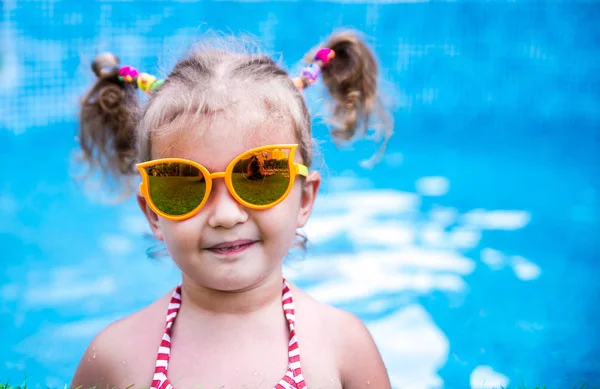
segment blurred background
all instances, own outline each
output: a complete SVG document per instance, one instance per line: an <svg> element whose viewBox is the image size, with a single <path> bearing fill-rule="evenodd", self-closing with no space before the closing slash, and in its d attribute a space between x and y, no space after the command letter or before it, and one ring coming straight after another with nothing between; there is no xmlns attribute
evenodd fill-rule
<svg viewBox="0 0 600 389"><path fill-rule="evenodd" d="M355 313L365 321L376 340L396 389L526 387L570 388L584 384L600 385L599 277L600 231L600 4L592 1L432 2L395 1L217 2L2 0L0 64L0 162L5 168L0 176L0 245L3 249L0 278L0 381L20 385L26 376L30 387L63 387L70 379L89 341L106 325L152 302L180 281L171 259L148 260L146 250L154 244L133 197L114 205L104 188L74 180L78 99L93 82L90 64L95 54L108 49L139 70L163 76L194 42L210 29L233 34L249 34L290 71L298 71L303 54L338 27L360 29L379 57L383 90L395 117L395 134L382 161L370 170L360 164L376 150L374 143L363 140L341 150L334 147L320 118L322 87L311 88L306 95L315 117L314 135L321 143L325 181L316 210L306 229L311 244L307 255L286 259L286 276L316 298Z"/></svg>

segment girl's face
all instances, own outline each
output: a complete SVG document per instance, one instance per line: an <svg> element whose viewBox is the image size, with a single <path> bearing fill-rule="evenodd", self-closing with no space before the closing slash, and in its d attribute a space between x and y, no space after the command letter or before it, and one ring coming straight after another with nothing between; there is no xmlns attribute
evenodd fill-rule
<svg viewBox="0 0 600 389"><path fill-rule="evenodd" d="M234 291L250 289L269 276L281 277L281 262L293 243L296 229L304 226L310 216L321 178L317 172L310 172L307 178L297 177L291 192L280 204L265 210L252 210L238 203L228 191L223 179L215 178L209 198L201 210L191 218L181 221L168 220L154 213L148 206L143 196L138 191L138 203L145 214L157 239L164 241L171 256L183 273L184 281L188 280L197 285L215 290ZM237 120L223 119L200 124L201 129L189 128L189 134L201 131L201 135L191 138L179 134L167 139L152 140L153 159L174 157L192 160L202 164L211 172L224 172L229 162L247 149L270 144L298 143L290 126L284 128L265 125L243 129ZM300 155L296 151L295 162L303 163Z"/></svg>

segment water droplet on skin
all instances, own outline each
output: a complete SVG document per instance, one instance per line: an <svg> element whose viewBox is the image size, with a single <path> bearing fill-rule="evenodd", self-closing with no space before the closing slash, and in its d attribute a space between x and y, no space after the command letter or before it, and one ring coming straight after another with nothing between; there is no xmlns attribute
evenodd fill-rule
<svg viewBox="0 0 600 389"><path fill-rule="evenodd" d="M256 371L252 374L255 376L259 375L258 374Z"/></svg>
<svg viewBox="0 0 600 389"><path fill-rule="evenodd" d="M126 364L126 361L122 361L122 364Z"/></svg>
<svg viewBox="0 0 600 389"><path fill-rule="evenodd" d="M366 385L370 385L370 381L368 379L366 383L368 384Z"/></svg>
<svg viewBox="0 0 600 389"><path fill-rule="evenodd" d="M92 361L91 360L91 358L88 358L88 362Z"/></svg>

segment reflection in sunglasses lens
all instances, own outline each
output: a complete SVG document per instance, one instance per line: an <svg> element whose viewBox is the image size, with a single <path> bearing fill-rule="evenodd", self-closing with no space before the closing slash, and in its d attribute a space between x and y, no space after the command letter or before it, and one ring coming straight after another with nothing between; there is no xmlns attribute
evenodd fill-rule
<svg viewBox="0 0 600 389"><path fill-rule="evenodd" d="M149 187L150 197L155 206L161 211L167 214L176 216L183 215L192 211L203 202L206 191L206 181L201 171L197 168L189 164L180 162L172 162L158 164L146 168L149 180Z"/></svg>
<svg viewBox="0 0 600 389"><path fill-rule="evenodd" d="M256 205L266 205L275 202L281 198L286 192L290 182L290 177L289 162L288 158L289 150L284 151L280 149L271 149L267 150L259 151L244 155L235 165L232 172L232 184L235 191L240 198L249 203Z"/></svg>

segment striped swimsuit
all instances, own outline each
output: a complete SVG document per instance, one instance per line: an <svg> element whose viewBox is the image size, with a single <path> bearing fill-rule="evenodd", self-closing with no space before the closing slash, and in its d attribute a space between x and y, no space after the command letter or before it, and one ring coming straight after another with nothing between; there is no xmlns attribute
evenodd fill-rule
<svg viewBox="0 0 600 389"><path fill-rule="evenodd" d="M301 370L299 349L295 331L295 315L293 298L287 281L283 279L282 302L284 313L288 323L290 336L288 350L288 368L286 374L274 387L274 389L306 389L306 384ZM181 306L181 286L178 286L173 293L168 309L166 320L166 328L158 352L155 371L152 382L151 389L173 389L167 376L168 366L171 349L171 341L172 327Z"/></svg>

